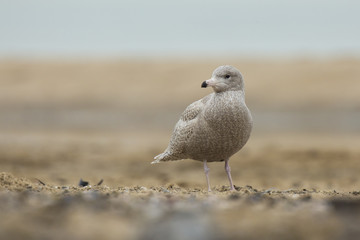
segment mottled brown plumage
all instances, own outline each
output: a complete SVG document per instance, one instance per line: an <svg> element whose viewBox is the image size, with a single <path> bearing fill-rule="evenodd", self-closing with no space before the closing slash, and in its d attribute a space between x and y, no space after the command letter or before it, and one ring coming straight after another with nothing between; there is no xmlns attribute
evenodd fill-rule
<svg viewBox="0 0 360 240"><path fill-rule="evenodd" d="M204 166L208 184L208 189L210 192L210 186L208 178L208 173L207 162L220 161L225 161L225 167L228 174L231 189L234 189L231 178L228 162L230 157L241 149L246 143L249 138L252 127L252 118L250 112L245 103L245 97L243 77L237 69L231 66L219 66L213 73L211 79L203 82L202 87L210 86L214 88L214 93L210 94L203 98L189 105L182 114L174 129L169 145L165 151L154 158L156 160L151 163L184 159L192 159L204 162Z"/></svg>

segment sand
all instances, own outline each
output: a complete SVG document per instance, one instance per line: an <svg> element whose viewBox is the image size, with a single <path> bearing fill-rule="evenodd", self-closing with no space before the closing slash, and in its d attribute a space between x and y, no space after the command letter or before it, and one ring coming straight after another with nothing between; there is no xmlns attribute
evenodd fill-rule
<svg viewBox="0 0 360 240"><path fill-rule="evenodd" d="M1 221L1 237L15 239L62 239L66 238L79 239L180 239L184 238L197 239L286 239L352 239L359 235L360 191L347 192L325 191L314 189L290 189L286 190L256 189L250 186L236 187L236 191L232 192L225 186L218 187L211 193L207 193L204 189L183 187L173 184L149 187L140 186L132 187L109 187L105 185L91 185L84 187L73 185L51 185L37 179L18 178L9 173L0 173L0 196L2 216Z"/></svg>
<svg viewBox="0 0 360 240"><path fill-rule="evenodd" d="M358 239L360 219L360 164L359 93L360 61L355 59L309 60L268 60L195 61L136 60L80 61L0 61L0 212L0 239L169 239L306 239ZM215 189L210 195L206 191L206 182L201 163L189 160L151 165L153 156L165 149L174 126L180 114L188 104L211 92L200 88L201 81L208 79L213 68L222 64L231 64L240 69L245 78L247 104L254 116L254 132L245 148L231 158L232 175L237 191L230 193L223 163L210 163L210 177ZM78 187L80 178L90 182L90 186ZM96 185L102 179L102 185Z"/></svg>

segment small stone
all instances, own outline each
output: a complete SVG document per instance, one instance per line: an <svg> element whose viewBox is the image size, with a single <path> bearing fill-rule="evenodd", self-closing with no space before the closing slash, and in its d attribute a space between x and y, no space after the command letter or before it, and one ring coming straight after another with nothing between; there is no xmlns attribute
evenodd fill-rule
<svg viewBox="0 0 360 240"><path fill-rule="evenodd" d="M85 181L84 182L81 178L78 185L81 187L83 187L88 186L89 182Z"/></svg>

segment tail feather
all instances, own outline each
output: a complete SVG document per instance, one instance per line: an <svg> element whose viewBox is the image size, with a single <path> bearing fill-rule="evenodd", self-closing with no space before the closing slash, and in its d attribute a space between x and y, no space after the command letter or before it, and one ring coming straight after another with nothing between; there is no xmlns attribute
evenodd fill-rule
<svg viewBox="0 0 360 240"><path fill-rule="evenodd" d="M159 163L165 161L167 161L177 160L182 159L174 156L170 153L166 151L154 157L155 160L150 163L153 164Z"/></svg>
<svg viewBox="0 0 360 240"><path fill-rule="evenodd" d="M151 162L151 164L155 164L160 162L161 160L161 156L165 153L162 153L154 157L155 160Z"/></svg>
<svg viewBox="0 0 360 240"><path fill-rule="evenodd" d="M165 157L169 154L166 152L164 152L154 157L155 160L150 163L152 164L159 163L160 161L164 161Z"/></svg>

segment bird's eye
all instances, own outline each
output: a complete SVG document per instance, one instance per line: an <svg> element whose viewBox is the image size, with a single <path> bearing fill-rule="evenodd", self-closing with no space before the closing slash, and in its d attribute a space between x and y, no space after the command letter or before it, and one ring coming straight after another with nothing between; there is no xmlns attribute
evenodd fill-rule
<svg viewBox="0 0 360 240"><path fill-rule="evenodd" d="M226 74L228 75L225 75L225 78L228 79L230 78L230 75Z"/></svg>

